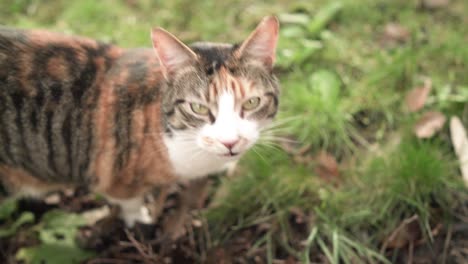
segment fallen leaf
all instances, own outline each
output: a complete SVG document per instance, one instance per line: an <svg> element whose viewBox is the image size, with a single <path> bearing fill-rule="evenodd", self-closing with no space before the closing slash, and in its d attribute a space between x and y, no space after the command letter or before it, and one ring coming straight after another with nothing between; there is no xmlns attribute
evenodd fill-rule
<svg viewBox="0 0 468 264"><path fill-rule="evenodd" d="M423 8L432 9L437 9L445 7L450 3L450 0L423 0L421 1L421 5Z"/></svg>
<svg viewBox="0 0 468 264"><path fill-rule="evenodd" d="M429 111L431 112L426 112L417 122L413 128L414 133L415 133L418 138L430 138L444 126L446 119L446 118L442 113L435 111Z"/></svg>
<svg viewBox="0 0 468 264"><path fill-rule="evenodd" d="M462 175L464 181L466 186L468 186L468 140L467 133L461 121L457 116L452 116L450 122L450 126L451 138L454 149L460 163L460 167Z"/></svg>
<svg viewBox="0 0 468 264"><path fill-rule="evenodd" d="M26 263L44 263L47 259L46 263L54 264L57 263L81 263L85 260L93 256L93 252L84 250L78 247L77 241L75 239L79 227L86 224L85 220L80 215L59 210L52 210L44 214L41 219L40 228L37 228L39 240L43 243L30 247L24 247L19 250L16 255L16 260L22 260Z"/></svg>
<svg viewBox="0 0 468 264"><path fill-rule="evenodd" d="M413 216L402 221L402 222L389 236L384 242L382 250L388 249L397 249L402 248L411 243L416 241L420 238L421 234L421 230L418 221L418 215Z"/></svg>
<svg viewBox="0 0 468 264"><path fill-rule="evenodd" d="M338 164L335 158L330 154L325 151L320 151L320 152L316 157L316 162L317 164L315 168L315 172L321 177L324 179L329 180L335 178L339 176Z"/></svg>
<svg viewBox="0 0 468 264"><path fill-rule="evenodd" d="M0 238L8 237L16 233L17 231L22 225L34 222L35 216L30 212L23 212L15 221L12 225L5 227L0 227Z"/></svg>
<svg viewBox="0 0 468 264"><path fill-rule="evenodd" d="M404 27L398 23L389 23L385 25L383 36L383 42L392 44L399 43L403 43L407 41L408 40L410 36L410 32Z"/></svg>
<svg viewBox="0 0 468 264"><path fill-rule="evenodd" d="M430 81L425 81L424 86L412 89L406 96L405 98L405 102L407 107L410 112L415 112L419 110L424 106L429 94L431 90L431 86L432 86Z"/></svg>
<svg viewBox="0 0 468 264"><path fill-rule="evenodd" d="M52 264L67 263L82 263L86 260L90 258L95 255L90 251L86 251L82 249L68 245L61 244L55 243L57 244L41 244L36 246L28 247L24 247L19 250L16 255L16 259L22 261L22 263L48 263ZM47 259L47 262L43 261Z"/></svg>

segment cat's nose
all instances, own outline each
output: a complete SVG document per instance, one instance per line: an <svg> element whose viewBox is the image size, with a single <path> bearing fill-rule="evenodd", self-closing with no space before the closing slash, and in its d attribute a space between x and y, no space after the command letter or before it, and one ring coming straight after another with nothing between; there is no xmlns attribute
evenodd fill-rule
<svg viewBox="0 0 468 264"><path fill-rule="evenodd" d="M239 141L239 139L234 139L236 140L224 141L220 141L227 149L231 150Z"/></svg>

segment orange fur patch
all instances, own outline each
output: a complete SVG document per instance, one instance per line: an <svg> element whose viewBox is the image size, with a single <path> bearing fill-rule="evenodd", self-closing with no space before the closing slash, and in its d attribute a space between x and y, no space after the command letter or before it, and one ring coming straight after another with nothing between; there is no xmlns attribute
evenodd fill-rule
<svg viewBox="0 0 468 264"><path fill-rule="evenodd" d="M0 165L0 179L3 183L11 192L16 193L20 192L25 189L29 189L35 192L44 194L51 191L61 189L66 186L62 184L54 184L47 182L41 181L32 175L20 168L16 168L5 165Z"/></svg>
<svg viewBox="0 0 468 264"><path fill-rule="evenodd" d="M58 57L51 58L46 65L48 74L52 77L59 80L67 80L69 77L69 73L68 62L61 56L56 56Z"/></svg>
<svg viewBox="0 0 468 264"><path fill-rule="evenodd" d="M113 133L115 124L113 118L109 118L115 111L115 105L117 98L115 92L104 84L98 103L99 105L95 115L98 142L97 149L97 153L90 174L96 176L97 180L97 184L93 189L96 191L117 199L126 199L142 195L146 192L155 187L169 184L174 182L176 178L172 170L165 145L162 137L163 131L161 119L161 109L159 101L154 102L132 112L127 114L131 115L131 132L132 147L129 151L129 157L123 167L120 171L114 171L113 165L115 160L116 148L115 138ZM149 76L156 76L147 80L147 84L154 85L161 75L159 72L154 72ZM117 83L127 78L128 72L124 72L112 82Z"/></svg>
<svg viewBox="0 0 468 264"><path fill-rule="evenodd" d="M249 87L243 83L245 81L231 75L225 67L221 67L218 72L217 76L213 79L209 86L208 97L209 95L209 100L213 101L217 101L217 96L221 95L223 91L228 91L235 95L236 98L240 99L244 98L248 91L246 91Z"/></svg>

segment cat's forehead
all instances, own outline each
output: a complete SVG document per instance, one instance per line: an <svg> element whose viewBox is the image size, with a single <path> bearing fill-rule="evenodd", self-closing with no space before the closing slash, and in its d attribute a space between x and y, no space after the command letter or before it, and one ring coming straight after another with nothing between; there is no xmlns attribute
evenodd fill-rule
<svg viewBox="0 0 468 264"><path fill-rule="evenodd" d="M222 61L228 59L232 52L237 46L232 44L227 43L205 42L194 42L189 47L203 59L207 61Z"/></svg>
<svg viewBox="0 0 468 264"><path fill-rule="evenodd" d="M192 51L197 54L197 64L187 68L178 70L173 82L173 88L171 94L190 99L214 103L218 101L220 95L226 92L232 94L237 99L241 99L253 96L257 96L266 92L277 93L277 87L274 76L262 67L254 66L242 62L235 54L240 46L233 44L206 42L197 42L189 46Z"/></svg>
<svg viewBox="0 0 468 264"><path fill-rule="evenodd" d="M236 49L238 45L234 45L226 43L200 42L196 42L189 46L198 56L199 63L202 65L209 75L210 74L217 70L222 66L227 64L231 64L234 62L232 54Z"/></svg>

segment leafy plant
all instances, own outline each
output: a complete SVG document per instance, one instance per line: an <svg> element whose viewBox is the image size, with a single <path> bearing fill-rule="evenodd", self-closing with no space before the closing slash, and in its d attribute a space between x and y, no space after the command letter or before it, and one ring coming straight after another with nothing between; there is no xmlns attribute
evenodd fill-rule
<svg viewBox="0 0 468 264"><path fill-rule="evenodd" d="M57 210L53 210L46 213L42 218L40 223L34 227L37 231L41 244L35 246L22 248L16 253L16 259L24 261L28 264L45 263L51 264L72 263L80 263L94 255L94 253L79 248L75 241L75 238L78 227L84 225L85 223L84 219L78 215Z"/></svg>

